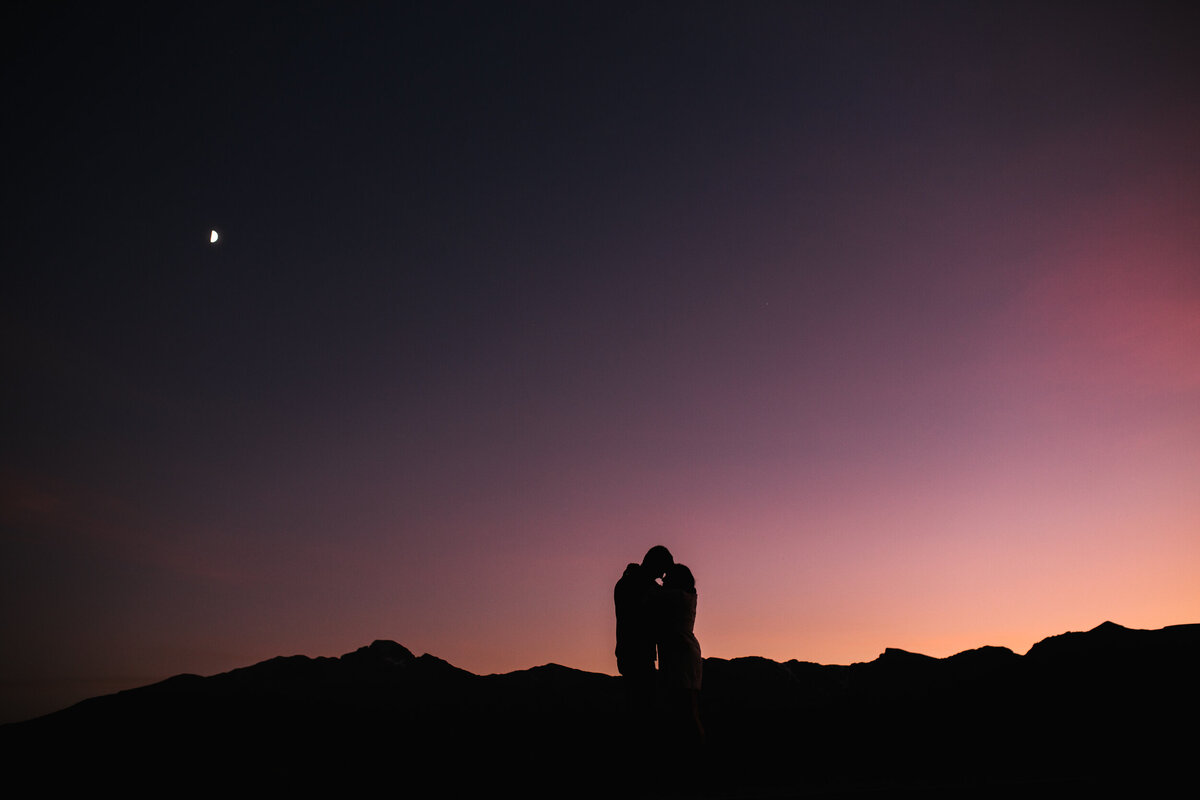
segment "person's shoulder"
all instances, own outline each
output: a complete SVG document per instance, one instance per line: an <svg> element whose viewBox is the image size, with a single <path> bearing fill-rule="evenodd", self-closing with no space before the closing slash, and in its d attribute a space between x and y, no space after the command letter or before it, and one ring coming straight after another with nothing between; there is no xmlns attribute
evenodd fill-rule
<svg viewBox="0 0 1200 800"><path fill-rule="evenodd" d="M618 582L618 584L631 582L640 579L641 566L636 563L629 563L626 567L621 577Z"/></svg>

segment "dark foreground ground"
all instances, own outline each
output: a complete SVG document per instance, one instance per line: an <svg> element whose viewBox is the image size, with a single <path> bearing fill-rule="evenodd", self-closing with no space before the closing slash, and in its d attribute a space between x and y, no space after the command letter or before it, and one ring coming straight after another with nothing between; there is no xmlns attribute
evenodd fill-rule
<svg viewBox="0 0 1200 800"><path fill-rule="evenodd" d="M184 674L147 687L89 700L56 714L0 728L0 741L9 781L45 792L114 789L136 794L368 792L420 796L688 797L1073 796L1192 788L1198 747L1200 624L1141 632L1106 623L1091 631L1050 637L1023 655L990 646L940 659L890 649L870 663L833 666L752 658L706 660L702 710L707 736L702 746L683 745L662 725L630 726L619 678L549 665L503 675L476 676L429 655L417 657L396 643L380 641L339 658L284 657L208 678Z"/></svg>

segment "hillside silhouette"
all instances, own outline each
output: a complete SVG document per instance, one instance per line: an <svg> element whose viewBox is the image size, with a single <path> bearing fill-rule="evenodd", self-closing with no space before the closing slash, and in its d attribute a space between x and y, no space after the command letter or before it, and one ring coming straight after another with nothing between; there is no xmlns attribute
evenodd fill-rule
<svg viewBox="0 0 1200 800"><path fill-rule="evenodd" d="M82 788L110 785L143 790L295 791L393 785L420 793L470 794L503 790L558 796L664 796L747 797L879 795L900 790L931 796L996 791L1044 794L1163 784L1190 775L1197 743L1199 624L1138 631L1107 622L1091 630L1048 637L1021 656L1004 647L985 646L941 659L889 648L871 662L840 666L760 658L706 659L702 711L709 738L699 758L678 760L665 749L649 753L651 786L630 784L631 755L618 736L622 718L620 679L552 664L499 675L475 675L431 655L417 656L398 643L380 640L338 658L280 657L213 676L179 675L152 685L87 700L57 713L0 728L0 742L14 774L35 773L40 785Z"/></svg>

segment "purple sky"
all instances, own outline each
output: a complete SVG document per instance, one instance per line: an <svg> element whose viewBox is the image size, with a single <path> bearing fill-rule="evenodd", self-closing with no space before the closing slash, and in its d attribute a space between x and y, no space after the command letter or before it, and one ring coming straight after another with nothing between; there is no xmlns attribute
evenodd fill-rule
<svg viewBox="0 0 1200 800"><path fill-rule="evenodd" d="M1024 651L1041 637L1106 621L1146 628L1200 620L1200 68L1197 15L1185 4L1003 4L870 3L405 5L312 8L31 6L3 12L6 125L2 315L4 428L0 467L0 722L45 712L85 697L185 672L214 673L282 654L337 655L383 637L485 674L550 662L613 673L612 583L653 544L665 544L696 573L700 597L696 632L705 654L852 663L894 646L940 656L989 643Z"/></svg>

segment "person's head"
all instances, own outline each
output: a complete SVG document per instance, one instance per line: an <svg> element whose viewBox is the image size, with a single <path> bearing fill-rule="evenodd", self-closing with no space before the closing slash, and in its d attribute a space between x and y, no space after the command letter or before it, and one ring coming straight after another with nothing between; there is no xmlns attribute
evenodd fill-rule
<svg viewBox="0 0 1200 800"><path fill-rule="evenodd" d="M663 587L667 589L680 590L694 594L696 593L695 580L693 575L689 568L685 565L676 563L671 565L667 570L663 579Z"/></svg>
<svg viewBox="0 0 1200 800"><path fill-rule="evenodd" d="M656 578L661 577L674 562L671 553L665 546L658 545L651 548L646 554L642 562L643 568Z"/></svg>

